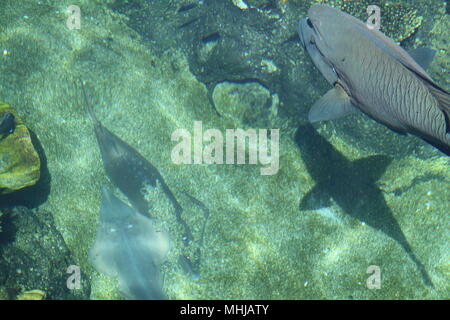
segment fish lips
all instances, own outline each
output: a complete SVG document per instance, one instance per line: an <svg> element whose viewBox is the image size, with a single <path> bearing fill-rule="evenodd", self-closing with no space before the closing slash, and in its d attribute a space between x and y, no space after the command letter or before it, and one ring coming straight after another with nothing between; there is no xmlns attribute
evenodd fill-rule
<svg viewBox="0 0 450 320"><path fill-rule="evenodd" d="M300 19L299 23L298 30L299 37L302 43L303 47L307 50L310 45L313 44L316 31L309 17L305 17L305 18Z"/></svg>
<svg viewBox="0 0 450 320"><path fill-rule="evenodd" d="M325 46L325 44L320 34L309 17L307 17L300 20L298 33L301 41L305 50L309 55L315 65L324 76L330 84L334 84L338 80L338 76L335 68L332 64L322 52L318 45Z"/></svg>
<svg viewBox="0 0 450 320"><path fill-rule="evenodd" d="M308 50L312 47L316 47L316 38L318 38L320 42L322 38L320 34L316 28L315 25L309 17L306 17L301 19L300 18L298 30L299 37L305 49Z"/></svg>

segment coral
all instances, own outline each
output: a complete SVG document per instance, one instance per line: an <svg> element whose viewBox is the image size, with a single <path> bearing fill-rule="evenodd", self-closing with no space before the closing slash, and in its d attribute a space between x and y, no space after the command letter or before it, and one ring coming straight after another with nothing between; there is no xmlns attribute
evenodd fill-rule
<svg viewBox="0 0 450 320"><path fill-rule="evenodd" d="M366 9L369 5L378 5L381 9L381 31L391 38L395 41L400 42L408 38L420 27L423 20L422 16L418 15L417 9L411 5L404 2L394 2L381 0L369 1L371 0L352 1L332 0L326 2L334 7L338 8L356 17L361 20L366 21L368 17Z"/></svg>

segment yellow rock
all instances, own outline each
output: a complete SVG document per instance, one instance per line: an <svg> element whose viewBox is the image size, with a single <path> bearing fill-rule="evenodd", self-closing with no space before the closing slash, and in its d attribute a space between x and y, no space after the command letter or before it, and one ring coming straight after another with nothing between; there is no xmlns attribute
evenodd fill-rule
<svg viewBox="0 0 450 320"><path fill-rule="evenodd" d="M31 291L27 291L23 292L17 296L17 300L43 300L45 297L46 293L40 290L29 290Z"/></svg>
<svg viewBox="0 0 450 320"><path fill-rule="evenodd" d="M0 193L9 193L15 190L34 185L39 179L40 175L40 159L32 144L29 131L10 105L0 102L0 117L7 112L14 114L16 126L14 132L11 134L0 136Z"/></svg>

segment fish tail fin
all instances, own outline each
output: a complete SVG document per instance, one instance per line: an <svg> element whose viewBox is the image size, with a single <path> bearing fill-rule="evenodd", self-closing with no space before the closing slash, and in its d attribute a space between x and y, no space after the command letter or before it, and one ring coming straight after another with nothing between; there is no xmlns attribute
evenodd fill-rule
<svg viewBox="0 0 450 320"><path fill-rule="evenodd" d="M80 86L82 91L85 102L86 107L89 114L93 122L97 124L98 123L99 123L98 119L97 119L93 110L93 106L89 103L85 89L83 81L80 78L79 80Z"/></svg>

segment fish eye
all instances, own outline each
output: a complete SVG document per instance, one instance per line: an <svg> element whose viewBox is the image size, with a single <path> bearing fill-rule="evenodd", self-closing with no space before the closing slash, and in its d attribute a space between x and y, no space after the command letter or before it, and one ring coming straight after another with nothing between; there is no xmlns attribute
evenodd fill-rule
<svg viewBox="0 0 450 320"><path fill-rule="evenodd" d="M307 18L306 21L308 25L310 28L314 28L309 18Z"/></svg>

